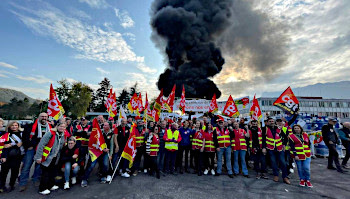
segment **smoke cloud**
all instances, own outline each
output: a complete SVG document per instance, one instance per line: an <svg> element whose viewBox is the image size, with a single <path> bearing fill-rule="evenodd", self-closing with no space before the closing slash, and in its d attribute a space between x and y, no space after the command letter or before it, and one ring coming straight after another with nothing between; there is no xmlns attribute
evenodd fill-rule
<svg viewBox="0 0 350 199"><path fill-rule="evenodd" d="M151 25L153 29L152 39L165 55L168 66L160 76L157 85L159 89L163 88L165 96L169 94L174 84L177 86L176 97L181 95L182 84L185 85L186 93L186 97L191 98L202 98L211 99L214 93L220 98L221 93L217 86L211 79L221 71L225 62L224 56L231 61L225 70L235 70L237 75L242 68L259 75L260 79L266 79L273 78L278 70L285 65L287 59L286 44L288 40L287 33L285 26L273 20L260 11L254 8L254 1L244 0L154 0L151 12ZM220 82L226 82L220 78ZM236 79L240 80L240 76ZM231 87L235 87L233 83ZM236 90L244 90L240 88Z"/></svg>

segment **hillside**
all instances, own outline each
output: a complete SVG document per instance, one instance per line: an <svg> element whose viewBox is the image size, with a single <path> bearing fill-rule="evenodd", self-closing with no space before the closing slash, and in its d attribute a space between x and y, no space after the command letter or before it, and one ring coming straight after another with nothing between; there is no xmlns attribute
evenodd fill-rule
<svg viewBox="0 0 350 199"><path fill-rule="evenodd" d="M31 98L22 92L10 89L4 88L0 88L0 104L7 103L9 103L11 99L13 99L15 97L19 100L23 100L24 98L28 98L30 103L32 103L36 101L35 99Z"/></svg>
<svg viewBox="0 0 350 199"><path fill-rule="evenodd" d="M293 91L296 96L315 97L322 97L326 99L350 99L350 81L339 81L341 82L323 83L318 83L313 85L309 85L304 87L300 87L292 88ZM261 97L277 97L281 94L281 90L277 92L264 92Z"/></svg>

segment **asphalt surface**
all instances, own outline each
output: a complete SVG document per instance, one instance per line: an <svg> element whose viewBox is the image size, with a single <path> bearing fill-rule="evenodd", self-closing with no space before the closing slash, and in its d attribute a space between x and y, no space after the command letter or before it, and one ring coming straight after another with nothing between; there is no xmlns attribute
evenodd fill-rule
<svg viewBox="0 0 350 199"><path fill-rule="evenodd" d="M13 199L21 198L25 199L38 198L133 198L149 198L153 199L172 198L186 199L207 198L263 198L296 198L300 199L307 198L332 198L341 199L350 198L350 173L343 174L335 171L326 169L327 159L322 158L312 159L311 168L311 181L314 187L313 188L299 187L298 185L299 179L297 173L293 174L291 180L291 185L284 184L281 179L278 183L272 181L272 175L270 171L269 180L259 179L255 179L254 171L250 170L250 178L245 178L242 176L238 176L231 179L227 175L215 176L198 176L194 174L179 174L176 176L171 175L163 176L159 179L142 173L128 179L117 176L111 184L100 184L96 174L91 175L88 187L83 188L78 185L73 186L70 190L59 189L46 196L39 195L36 188L31 182L28 188L25 192L18 192L18 183L15 190L9 193L4 193L0 194L0 198Z"/></svg>

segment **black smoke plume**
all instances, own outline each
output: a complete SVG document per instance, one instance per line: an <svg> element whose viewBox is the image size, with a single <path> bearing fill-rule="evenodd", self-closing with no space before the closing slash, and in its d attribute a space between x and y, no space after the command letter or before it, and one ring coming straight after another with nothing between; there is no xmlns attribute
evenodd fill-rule
<svg viewBox="0 0 350 199"><path fill-rule="evenodd" d="M157 44L157 46L163 48L166 54L169 65L163 74L159 75L158 88L163 88L165 96L169 94L174 84L177 86L176 93L178 97L181 95L182 84L185 84L186 94L186 98L205 98L210 99L215 92L217 97L221 97L221 93L213 81L207 78L212 77L220 72L225 61L221 54L220 50L215 44L217 39L220 35L229 25L229 19L231 15L232 0L155 0L152 7L152 14L151 25L153 28L153 39ZM163 44L166 44L164 49Z"/></svg>

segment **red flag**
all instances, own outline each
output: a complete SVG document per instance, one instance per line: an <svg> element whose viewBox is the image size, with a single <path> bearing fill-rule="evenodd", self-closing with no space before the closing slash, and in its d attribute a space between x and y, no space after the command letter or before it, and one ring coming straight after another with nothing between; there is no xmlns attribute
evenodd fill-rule
<svg viewBox="0 0 350 199"><path fill-rule="evenodd" d="M251 117L252 120L256 120L258 121L262 118L262 114L258 101L255 96L255 94L252 102L252 105L250 109L250 113Z"/></svg>
<svg viewBox="0 0 350 199"><path fill-rule="evenodd" d="M96 117L93 121L93 127L92 131L90 135L88 147L89 148L89 152L91 159L92 162L96 160L99 156L103 154L103 150L108 147L107 146L98 123L97 119Z"/></svg>
<svg viewBox="0 0 350 199"><path fill-rule="evenodd" d="M139 93L138 102L138 107L139 113L143 112L144 108L143 109L143 104L142 99L141 92Z"/></svg>
<svg viewBox="0 0 350 199"><path fill-rule="evenodd" d="M110 117L115 117L117 113L117 106L116 97L115 93L112 92L112 89L110 89L110 92L107 98L107 101L105 103L106 109L107 107L107 112L108 112Z"/></svg>
<svg viewBox="0 0 350 199"><path fill-rule="evenodd" d="M212 98L212 100L209 107L209 111L210 113L217 112L218 111L218 107L216 99L216 95L215 92Z"/></svg>
<svg viewBox="0 0 350 199"><path fill-rule="evenodd" d="M292 91L292 90L289 86L273 104L273 105L278 107L287 112L293 115L298 112L299 108L299 104L298 100Z"/></svg>
<svg viewBox="0 0 350 199"><path fill-rule="evenodd" d="M225 115L229 117L237 117L239 114L239 112L235 103L231 95L230 95L226 104L222 113L224 114L222 115Z"/></svg>
<svg viewBox="0 0 350 199"><path fill-rule="evenodd" d="M144 110L143 120L146 121L146 120L153 121L153 117L152 119L151 114L152 116L148 100L147 92L146 94L146 100Z"/></svg>
<svg viewBox="0 0 350 199"><path fill-rule="evenodd" d="M52 83L50 86L50 94L49 98L48 107L47 113L49 117L51 117L55 120L62 118L65 112L61 103L59 100L55 91L53 88Z"/></svg>
<svg viewBox="0 0 350 199"><path fill-rule="evenodd" d="M128 104L128 108L130 111L132 113L138 109L138 97L136 93L135 92L129 103Z"/></svg>
<svg viewBox="0 0 350 199"><path fill-rule="evenodd" d="M161 113L161 109L163 105L163 90L162 88L158 97L155 102L152 112L152 116L156 122L159 121L160 113Z"/></svg>
<svg viewBox="0 0 350 199"><path fill-rule="evenodd" d="M183 84L183 87L181 97L179 108L181 111L183 116L184 113L185 114L186 103L185 94L185 88Z"/></svg>
<svg viewBox="0 0 350 199"><path fill-rule="evenodd" d="M126 159L129 160L129 168L131 168L136 155L136 146L135 129L137 128L132 127L130 131L131 133L126 144L121 156Z"/></svg>
<svg viewBox="0 0 350 199"><path fill-rule="evenodd" d="M248 103L249 105L249 96L245 96L247 97L243 97L235 100L235 104L237 105L240 104L244 105L243 106L244 109Z"/></svg>
<svg viewBox="0 0 350 199"><path fill-rule="evenodd" d="M172 113L173 112L173 108L175 96L176 84L174 84L173 88L167 100L164 104L164 106L168 111L168 112Z"/></svg>

